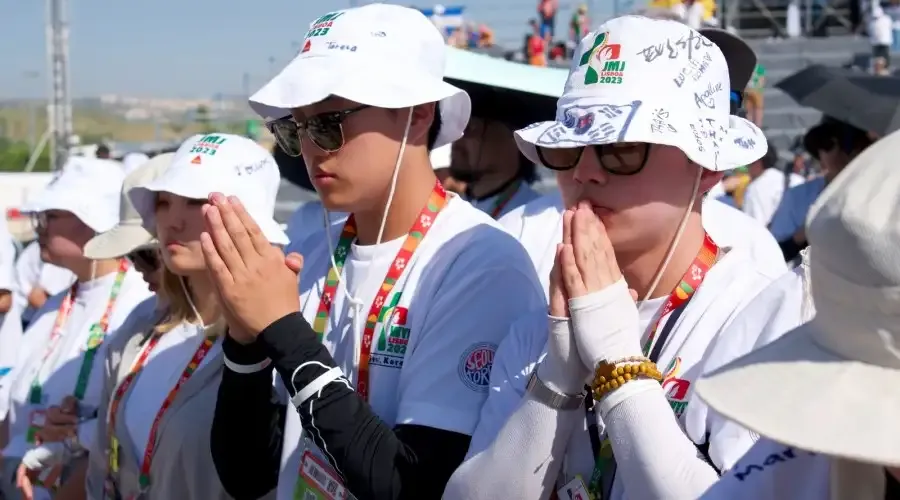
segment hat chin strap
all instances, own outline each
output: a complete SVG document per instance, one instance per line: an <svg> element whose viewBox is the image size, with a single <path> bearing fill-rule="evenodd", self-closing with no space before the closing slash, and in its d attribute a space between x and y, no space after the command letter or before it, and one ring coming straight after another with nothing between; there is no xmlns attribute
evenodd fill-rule
<svg viewBox="0 0 900 500"><path fill-rule="evenodd" d="M703 171L703 167L698 166L698 173L694 181L691 197L689 203L680 223L672 242L646 294L643 298L641 302L647 301L652 295L659 283L675 252L686 227L691 212L699 190Z"/></svg>
<svg viewBox="0 0 900 500"><path fill-rule="evenodd" d="M381 222L375 245L379 245L382 241L383 234L389 212L396 189L399 171L407 143L413 115L413 107L410 107L404 132L393 171L388 198L385 205ZM362 325L359 323L365 320L365 314L363 301L351 295L347 286L343 286L343 296L351 305L349 313L352 319L354 331L360 331ZM327 209L323 209L323 221L325 226L326 240L328 244L332 269L338 269L334 257L334 250L330 232L330 218ZM354 363L358 367L359 357L359 350L355 350ZM363 273L362 282L366 281L367 276Z"/></svg>

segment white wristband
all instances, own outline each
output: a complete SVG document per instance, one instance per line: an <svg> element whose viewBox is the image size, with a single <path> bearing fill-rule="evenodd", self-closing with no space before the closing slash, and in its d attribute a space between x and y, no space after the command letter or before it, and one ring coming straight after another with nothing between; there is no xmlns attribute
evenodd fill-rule
<svg viewBox="0 0 900 500"><path fill-rule="evenodd" d="M303 403L317 393L323 388L343 376L342 370L338 367L334 367L318 377L309 384L299 391L291 398L291 402L295 407L299 407Z"/></svg>
<svg viewBox="0 0 900 500"><path fill-rule="evenodd" d="M261 362L250 365L237 364L226 357L224 359L225 366L232 371L241 374L249 374L258 372L268 367L271 363L271 359L267 358Z"/></svg>

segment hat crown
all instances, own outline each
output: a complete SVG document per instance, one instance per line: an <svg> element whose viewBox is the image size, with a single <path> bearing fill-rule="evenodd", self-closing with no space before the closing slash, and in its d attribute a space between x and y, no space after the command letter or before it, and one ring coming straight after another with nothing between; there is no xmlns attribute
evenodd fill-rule
<svg viewBox="0 0 900 500"><path fill-rule="evenodd" d="M870 146L852 161L829 185L810 209L807 221L807 238L815 250L814 260L831 272L856 285L872 289L900 287L900 185L900 177L896 173L896 159L900 153L900 133L896 132ZM900 303L896 310L900 315Z"/></svg>
<svg viewBox="0 0 900 500"><path fill-rule="evenodd" d="M814 331L816 343L844 358L900 370L900 268L897 264L900 260L900 176L896 175L895 159L900 153L900 132L896 132L871 146L858 156L828 185L810 210L807 222L807 238L811 245L809 279L818 327Z"/></svg>
<svg viewBox="0 0 900 500"><path fill-rule="evenodd" d="M612 19L584 37L576 50L559 108L564 108L583 100L599 102L622 102L629 98L640 100L648 95L665 95L675 106L694 111L700 116L708 116L726 123L730 112L730 87L727 63L720 49L707 38L684 24L678 22L633 15Z"/></svg>
<svg viewBox="0 0 900 500"><path fill-rule="evenodd" d="M441 34L431 21L418 10L397 5L375 3L359 7L331 12L316 18L310 25L297 58L326 57L355 58L366 61L366 66L382 61L396 72L398 68L405 68L411 71L424 72L437 78L443 78L446 55L446 45Z"/></svg>

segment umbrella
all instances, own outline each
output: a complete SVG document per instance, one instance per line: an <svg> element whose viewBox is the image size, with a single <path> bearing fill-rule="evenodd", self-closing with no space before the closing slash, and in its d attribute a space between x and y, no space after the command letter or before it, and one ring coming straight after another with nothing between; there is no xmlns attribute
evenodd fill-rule
<svg viewBox="0 0 900 500"><path fill-rule="evenodd" d="M830 117L847 123L863 130L883 136L900 128L900 78L887 76L874 76L846 69L812 65L780 81L775 86L793 98L798 104L815 109Z"/></svg>

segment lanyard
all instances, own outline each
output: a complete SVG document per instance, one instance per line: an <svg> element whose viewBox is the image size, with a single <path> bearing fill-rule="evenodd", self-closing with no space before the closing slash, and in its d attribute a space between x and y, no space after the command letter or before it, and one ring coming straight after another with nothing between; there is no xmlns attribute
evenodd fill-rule
<svg viewBox="0 0 900 500"><path fill-rule="evenodd" d="M112 311L119 295L124 278L130 266L128 259L120 259L117 273L111 289L103 315L98 323L91 325L86 347L77 378L73 395L78 401L83 400L93 367L93 361L97 351L102 344L109 327L109 322ZM72 310L78 286L77 281L63 300L53 327L47 349L41 361L41 366L32 382L29 392L29 403L34 404L42 404L43 394L43 389L40 376L51 354L56 348Z"/></svg>
<svg viewBox="0 0 900 500"><path fill-rule="evenodd" d="M694 260L677 285L670 293L642 349L644 356L650 356L651 361L656 362L666 341L681 313L703 281L716 260L720 249L709 235L705 233L703 244ZM590 480L589 489L596 499L609 499L615 474L616 464L608 437L600 441L592 404L588 418L588 427L592 444L600 443L599 447L592 446L596 463ZM672 317L667 322L655 346L656 334L664 318L673 311Z"/></svg>
<svg viewBox="0 0 900 500"><path fill-rule="evenodd" d="M139 483L142 489L148 488L150 484L150 474L159 428L163 418L183 386L196 370L217 340L218 335L207 335L197 349L176 383L166 396L152 423L140 470ZM149 340L146 346L134 363L130 371L116 389L110 402L108 413L108 440L110 444L117 442L115 438L115 428L118 409L125 395L145 365L151 352L158 343L162 335L154 334ZM118 456L118 450L109 450L110 456ZM118 470L118 464L110 464L110 468Z"/></svg>
<svg viewBox="0 0 900 500"><path fill-rule="evenodd" d="M493 207L490 213L492 218L497 219L502 213L504 209L516 194L521 184L521 181L517 180L501 192L495 199Z"/></svg>
<svg viewBox="0 0 900 500"><path fill-rule="evenodd" d="M428 201L421 211L389 268L370 308L363 331L358 371L357 391L362 398L368 401L369 363L375 327L383 307L388 303L386 299L399 279L414 253L432 226L435 218L447 203L447 193L437 180ZM357 233L355 218L352 213L345 223L334 253L334 264L328 272L319 304L313 324L313 328L321 342L324 337L327 322L341 276L343 266Z"/></svg>

